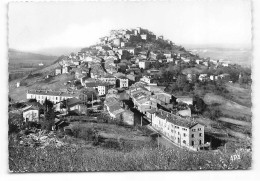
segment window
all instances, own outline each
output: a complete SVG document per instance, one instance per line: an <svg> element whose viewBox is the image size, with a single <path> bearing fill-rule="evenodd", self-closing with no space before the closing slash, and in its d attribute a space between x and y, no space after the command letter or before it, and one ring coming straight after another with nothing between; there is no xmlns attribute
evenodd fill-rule
<svg viewBox="0 0 260 181"><path fill-rule="evenodd" d="M201 128L198 128L198 131L201 131Z"/></svg>
<svg viewBox="0 0 260 181"><path fill-rule="evenodd" d="M186 140L183 140L183 144L187 145L186 144Z"/></svg>
<svg viewBox="0 0 260 181"><path fill-rule="evenodd" d="M194 138L194 134L192 134L191 137Z"/></svg>
<svg viewBox="0 0 260 181"><path fill-rule="evenodd" d="M195 130L197 129L192 129L193 132L197 131Z"/></svg>
<svg viewBox="0 0 260 181"><path fill-rule="evenodd" d="M183 136L186 137L186 134L184 132Z"/></svg>
<svg viewBox="0 0 260 181"><path fill-rule="evenodd" d="M180 132L178 132L178 135L180 135Z"/></svg>
<svg viewBox="0 0 260 181"><path fill-rule="evenodd" d="M194 141L193 142L192 140L191 145L194 146Z"/></svg>
<svg viewBox="0 0 260 181"><path fill-rule="evenodd" d="M199 136L202 137L202 133L199 133Z"/></svg>

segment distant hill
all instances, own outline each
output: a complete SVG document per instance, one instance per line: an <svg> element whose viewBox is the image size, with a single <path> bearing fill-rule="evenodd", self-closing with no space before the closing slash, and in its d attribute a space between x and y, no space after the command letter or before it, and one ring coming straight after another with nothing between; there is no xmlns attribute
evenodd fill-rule
<svg viewBox="0 0 260 181"><path fill-rule="evenodd" d="M40 54L28 52L25 52L13 49L9 49L8 55L9 57L9 63L14 63L12 64L19 63L41 63L39 62L46 63L51 63L55 61L58 57L57 56L53 56Z"/></svg>
<svg viewBox="0 0 260 181"><path fill-rule="evenodd" d="M81 50L79 49L81 48L69 47L56 47L52 48L47 48L38 50L33 53L37 53L45 55L59 56L63 55L67 55L71 53L72 52L76 53Z"/></svg>

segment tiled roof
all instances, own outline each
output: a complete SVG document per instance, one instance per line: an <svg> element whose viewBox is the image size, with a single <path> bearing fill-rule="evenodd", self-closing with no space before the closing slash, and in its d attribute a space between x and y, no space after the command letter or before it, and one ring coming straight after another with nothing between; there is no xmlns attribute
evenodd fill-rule
<svg viewBox="0 0 260 181"><path fill-rule="evenodd" d="M193 101L193 98L192 97L184 96L174 96L176 97L178 101Z"/></svg>
<svg viewBox="0 0 260 181"><path fill-rule="evenodd" d="M75 91L71 92L54 91L50 90L28 90L29 95L30 94L43 95L59 96L72 97L78 96L80 93Z"/></svg>
<svg viewBox="0 0 260 181"><path fill-rule="evenodd" d="M163 119L166 119L167 121L172 123L176 125L188 128L190 128L194 126L199 123L192 121L189 119L185 119L170 113L165 112L165 111L160 110L155 113L156 115L157 116ZM168 118L167 116L168 113Z"/></svg>
<svg viewBox="0 0 260 181"><path fill-rule="evenodd" d="M112 75L110 74L106 74L108 75L104 76L104 78L116 78Z"/></svg>
<svg viewBox="0 0 260 181"><path fill-rule="evenodd" d="M69 106L73 106L79 104L83 103L82 102L82 101L76 98L71 98L66 100L67 102L68 107Z"/></svg>
<svg viewBox="0 0 260 181"><path fill-rule="evenodd" d="M152 114L156 112L156 110L157 109L153 108L149 110L146 110L146 112L150 112L148 113Z"/></svg>
<svg viewBox="0 0 260 181"><path fill-rule="evenodd" d="M143 92L137 92L139 93L134 94L136 93L133 93L132 97L136 99L140 99L142 97L148 97L146 96L148 95Z"/></svg>

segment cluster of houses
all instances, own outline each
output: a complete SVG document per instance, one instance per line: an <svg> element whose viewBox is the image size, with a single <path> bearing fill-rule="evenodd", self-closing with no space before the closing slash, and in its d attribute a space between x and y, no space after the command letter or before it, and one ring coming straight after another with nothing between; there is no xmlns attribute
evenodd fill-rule
<svg viewBox="0 0 260 181"><path fill-rule="evenodd" d="M191 111L188 105L193 105L193 100L191 97L183 96L175 96L164 92L164 87L155 86L141 80L130 86L125 92L126 96L122 99L117 90L113 89L107 94L105 102L105 107L109 115L113 118L121 118L124 120L129 120L128 124L133 125L135 120L134 112L129 109L129 105L128 101L132 104L133 108L142 114L142 119L143 119L149 122L153 129L162 134L169 139L175 144L181 147L185 147L194 150L198 150L204 146L204 126L192 120L191 115ZM187 105L186 109L175 111L172 110L174 104L179 104L181 103Z"/></svg>
<svg viewBox="0 0 260 181"><path fill-rule="evenodd" d="M27 90L27 99L36 99L41 105L47 99L53 102L55 110L65 114L72 110L77 111L81 114L87 114L88 104L91 104L93 109L93 103L100 103L100 97L104 97L104 111L108 113L112 119L121 119L126 123L134 126L136 117L132 109L136 110L142 115L142 119L147 120L154 129L162 134L176 144L190 149L197 150L204 145L204 126L194 122L191 118L191 111L189 107L193 105L193 98L185 96L177 96L164 92L165 87L159 86L153 80L153 75L160 71L151 67L157 61L162 62L175 62L177 65L180 61L189 62L192 60L188 54L175 53L167 50L159 51L141 51L140 47L132 47L131 41L150 41L157 40L164 41L171 45L174 45L170 40L164 40L163 36L157 36L147 30L139 28L128 30L114 30L110 32L110 36L102 37L99 44L76 54L72 54L62 59L59 63L60 67L55 69L55 77L64 74L75 74L75 81L80 85L74 89L58 90ZM34 121L35 116L40 117L37 107L29 107L24 111L24 121ZM174 110L174 105L181 103L185 105L183 110ZM196 63L206 65L209 61L197 59ZM146 69L149 75L140 76L140 73ZM89 95L90 90L95 91L97 96ZM212 79L225 78L225 74L224 76L210 77ZM206 80L206 76L200 75L199 80Z"/></svg>

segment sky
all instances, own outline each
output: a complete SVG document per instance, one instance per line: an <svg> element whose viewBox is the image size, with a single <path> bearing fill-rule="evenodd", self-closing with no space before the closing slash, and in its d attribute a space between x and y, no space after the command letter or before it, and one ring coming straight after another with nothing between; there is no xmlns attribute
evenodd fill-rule
<svg viewBox="0 0 260 181"><path fill-rule="evenodd" d="M46 48L67 47L85 47L98 42L99 38L108 34L111 29L129 28L142 27L151 31L157 35L161 35L179 45L184 45L188 44L193 45L209 45L246 46L251 45L251 4L249 0L172 0L174 1L154 2L10 2L8 8L8 43L10 48L14 48L20 50L32 51Z"/></svg>

